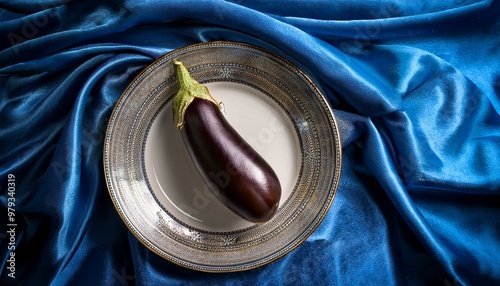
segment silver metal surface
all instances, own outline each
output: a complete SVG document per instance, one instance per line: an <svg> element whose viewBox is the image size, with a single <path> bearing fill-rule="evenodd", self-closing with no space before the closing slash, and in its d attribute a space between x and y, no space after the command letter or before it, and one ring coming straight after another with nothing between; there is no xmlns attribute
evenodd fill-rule
<svg viewBox="0 0 500 286"><path fill-rule="evenodd" d="M333 113L319 90L305 74L289 62L260 48L241 43L225 42L211 42L182 48L165 55L146 68L129 86L116 104L107 131L104 149L104 163L106 179L110 195L117 211L132 233L153 252L170 261L186 267L202 271L217 272L238 271L258 267L281 257L302 243L317 227L332 204L338 185L341 167L341 149L339 135ZM293 125L300 143L300 172L294 189L275 217L266 223L230 232L213 232L193 227L179 220L162 207L151 190L148 174L145 167L144 150L148 133L156 116L169 102L178 90L172 62L175 58L180 60L188 66L193 77L202 83L215 82L233 82L251 87L260 91L277 103Z"/></svg>

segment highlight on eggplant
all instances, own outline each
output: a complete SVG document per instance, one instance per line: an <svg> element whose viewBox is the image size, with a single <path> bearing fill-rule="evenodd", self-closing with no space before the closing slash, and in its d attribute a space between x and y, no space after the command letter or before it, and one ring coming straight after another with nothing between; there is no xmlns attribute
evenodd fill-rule
<svg viewBox="0 0 500 286"><path fill-rule="evenodd" d="M217 102L206 87L193 79L182 62L175 60L174 64L179 83L179 90L173 99L173 112L174 122L180 131L184 143L196 168L214 196L227 207L242 218L251 222L260 223L268 221L276 214L281 196L281 187L278 177L271 167L237 132L229 123L221 112L221 104Z"/></svg>

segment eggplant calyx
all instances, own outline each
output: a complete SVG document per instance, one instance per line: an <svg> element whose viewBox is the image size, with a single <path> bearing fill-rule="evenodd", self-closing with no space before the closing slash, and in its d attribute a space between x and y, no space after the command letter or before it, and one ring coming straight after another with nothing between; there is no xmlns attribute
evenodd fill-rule
<svg viewBox="0 0 500 286"><path fill-rule="evenodd" d="M176 73L178 78L180 87L179 90L173 99L173 111L174 121L178 129L182 129L184 125L184 118L185 112L191 102L196 98L198 98L210 101L216 105L220 109L222 108L220 103L217 102L211 95L207 87L199 83L194 79L192 78L184 64L178 60L174 60L174 64L176 69Z"/></svg>

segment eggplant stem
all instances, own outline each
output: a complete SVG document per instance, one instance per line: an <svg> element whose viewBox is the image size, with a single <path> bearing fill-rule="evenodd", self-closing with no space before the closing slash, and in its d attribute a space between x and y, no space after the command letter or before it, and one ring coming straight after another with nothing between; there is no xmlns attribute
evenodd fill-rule
<svg viewBox="0 0 500 286"><path fill-rule="evenodd" d="M173 111L174 121L178 129L182 129L184 125L184 120L185 112L191 102L196 98L207 100L212 102L220 109L222 108L220 104L211 96L207 87L199 83L190 75L188 70L182 62L175 59L173 63L176 69L176 73L178 78L180 87L179 90L173 99Z"/></svg>

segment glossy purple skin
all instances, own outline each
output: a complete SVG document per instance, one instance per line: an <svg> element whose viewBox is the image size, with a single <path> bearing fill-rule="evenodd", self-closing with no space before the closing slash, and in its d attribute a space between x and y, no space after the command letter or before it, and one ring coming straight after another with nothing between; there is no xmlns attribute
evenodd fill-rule
<svg viewBox="0 0 500 286"><path fill-rule="evenodd" d="M216 197L231 210L246 220L259 223L267 221L273 217L277 210L281 194L281 187L278 178L273 170L269 165L234 129L227 121L216 105L210 101L196 98L187 108L184 119L184 126L181 130L182 137L193 160L202 177Z"/></svg>

